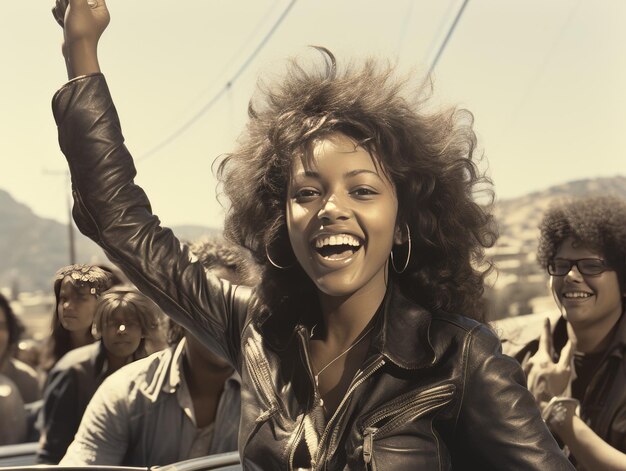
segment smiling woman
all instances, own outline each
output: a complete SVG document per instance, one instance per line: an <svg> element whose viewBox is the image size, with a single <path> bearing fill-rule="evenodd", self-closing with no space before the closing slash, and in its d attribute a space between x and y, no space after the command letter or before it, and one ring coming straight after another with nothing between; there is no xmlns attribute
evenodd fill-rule
<svg viewBox="0 0 626 471"><path fill-rule="evenodd" d="M263 87L260 98L250 103L250 120L234 152L222 158L217 170L230 205L225 228L227 237L248 248L264 272L255 289L234 285L207 272L188 247L160 225L144 192L134 183L135 169L121 133L118 118L97 59L97 41L110 20L104 1L90 7L85 0L71 0L69 9L59 0L54 13L64 28L69 81L55 96L53 105L62 149L68 159L75 190L75 218L82 231L96 240L141 290L214 352L226 358L241 374L242 413L239 448L244 469L572 469L541 419L518 364L501 354L499 340L480 320L484 274L483 250L495 241L492 218L473 198L477 187L488 184L472 161L475 140L470 113L454 110L425 114L424 99L395 77L393 67L371 60L341 70L329 50L319 48L325 63L309 68L294 60L281 82Z"/></svg>

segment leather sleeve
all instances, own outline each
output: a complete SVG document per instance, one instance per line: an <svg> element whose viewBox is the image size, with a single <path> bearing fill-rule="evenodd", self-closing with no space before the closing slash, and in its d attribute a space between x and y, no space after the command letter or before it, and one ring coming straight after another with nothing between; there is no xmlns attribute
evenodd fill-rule
<svg viewBox="0 0 626 471"><path fill-rule="evenodd" d="M542 419L533 397L526 387L523 373L518 363L512 358L502 354L500 343L496 336L484 326L478 326L467 336L464 351L464 394L459 412L456 435L463 453L463 459L473 461L481 465L475 469L556 470L570 470L574 468L562 452Z"/></svg>
<svg viewBox="0 0 626 471"><path fill-rule="evenodd" d="M158 218L153 214L149 200L143 190L134 183L136 172L131 155L125 146L118 116L110 95L106 81L102 74L92 74L74 79L61 88L53 98L53 112L58 128L60 146L67 159L71 172L74 203L73 215L79 230L101 246L111 261L117 265L140 290L151 298L171 317L192 333L212 351L230 360L233 365L239 368L240 335L247 315L251 294L249 289L232 285L207 273L187 247L179 242L170 229L162 227Z"/></svg>

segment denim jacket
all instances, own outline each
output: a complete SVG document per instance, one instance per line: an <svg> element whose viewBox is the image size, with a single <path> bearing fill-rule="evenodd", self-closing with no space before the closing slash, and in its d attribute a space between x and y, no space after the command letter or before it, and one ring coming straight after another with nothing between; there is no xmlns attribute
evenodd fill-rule
<svg viewBox="0 0 626 471"><path fill-rule="evenodd" d="M197 432L190 400L183 373L182 363L185 340L177 345L125 366L104 381L89 404L75 438L60 464L64 466L115 465L146 467L168 464L190 458L190 448ZM219 400L211 443L205 455L237 450L240 407L239 375L235 374L227 380Z"/></svg>

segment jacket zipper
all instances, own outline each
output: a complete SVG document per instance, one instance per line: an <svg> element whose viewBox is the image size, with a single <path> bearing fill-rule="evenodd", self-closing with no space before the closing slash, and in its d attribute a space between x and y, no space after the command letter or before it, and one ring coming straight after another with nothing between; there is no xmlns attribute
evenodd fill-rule
<svg viewBox="0 0 626 471"><path fill-rule="evenodd" d="M304 363L312 385L315 388L315 384L311 366L308 348L308 340L303 333L302 328L298 329L298 334L301 344L301 352L304 352ZM294 440L292 442L292 447L289 454L289 470L293 471L293 462L295 453L302 435L303 426L306 415L306 412L304 412L298 425ZM310 399L307 399L307 404L305 411L309 410L310 404ZM316 390L314 389L314 394L316 394Z"/></svg>
<svg viewBox="0 0 626 471"><path fill-rule="evenodd" d="M364 430L363 435L363 456L366 467L366 469L374 470L373 457L373 438L376 433L378 429L374 427L369 427Z"/></svg>
<svg viewBox="0 0 626 471"><path fill-rule="evenodd" d="M363 424L363 458L367 469L376 470L374 459L374 449L373 442L376 435L382 436L406 422L409 417L418 417L432 410L443 406L451 401L454 393L455 388L453 384L448 384L429 389L420 393L416 396L412 394L400 401L395 401L390 405L380 410L373 413ZM389 417L394 417L388 423L379 428L374 425Z"/></svg>
<svg viewBox="0 0 626 471"><path fill-rule="evenodd" d="M321 438L320 439L318 448L315 459L312 462L313 469L323 469L318 466L322 461L325 470L327 462L323 459L326 452L324 446L330 431L334 429L333 424L336 418L347 401L356 388L359 386L385 364L385 360L381 355L373 364L367 367L355 377L332 417L328 422Z"/></svg>
<svg viewBox="0 0 626 471"><path fill-rule="evenodd" d="M407 413L414 413L419 412L421 408L428 410L431 405L443 405L451 400L455 389L454 384L446 384L425 390L417 394L410 394L371 414L363 423L363 428L366 429L378 423L386 418Z"/></svg>

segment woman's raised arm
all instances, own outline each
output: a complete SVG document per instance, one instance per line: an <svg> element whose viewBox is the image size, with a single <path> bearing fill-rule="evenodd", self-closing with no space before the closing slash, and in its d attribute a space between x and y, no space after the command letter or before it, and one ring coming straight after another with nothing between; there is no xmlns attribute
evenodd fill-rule
<svg viewBox="0 0 626 471"><path fill-rule="evenodd" d="M53 11L56 19L63 24L70 81L57 92L53 99L53 112L58 128L60 147L67 159L71 173L74 202L73 217L80 231L101 246L111 261L117 265L140 290L154 300L164 312L196 336L213 352L228 359L237 367L240 351L240 334L247 320L250 291L209 275L188 247L180 242L169 229L162 227L159 218L153 214L147 195L134 181L136 172L131 155L125 145L118 116L105 79L99 71L97 56L97 43L109 20L109 14L103 0L92 6L86 0L58 0Z"/></svg>

